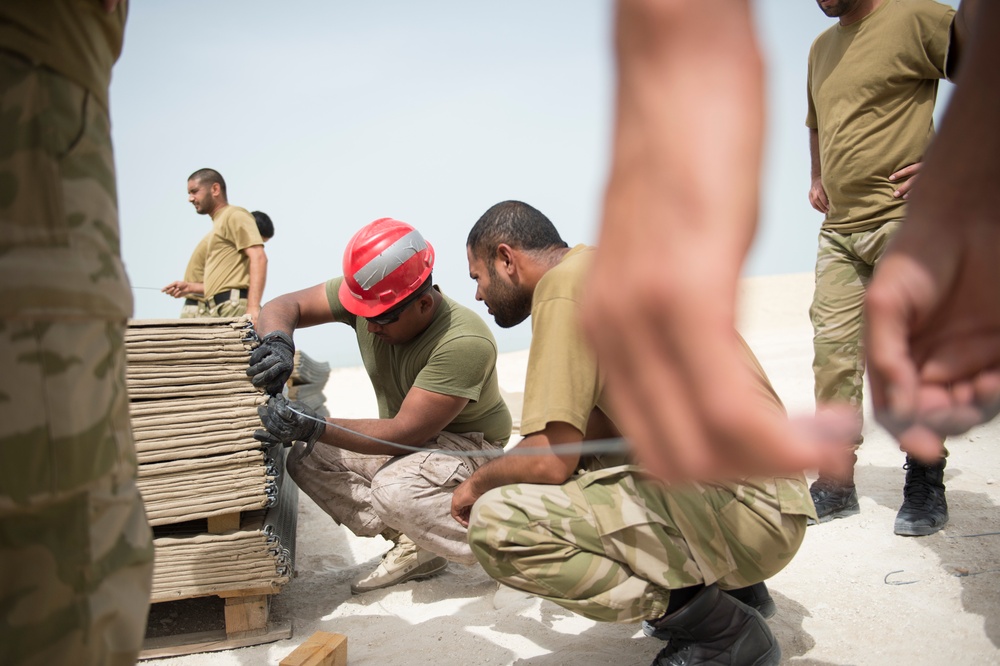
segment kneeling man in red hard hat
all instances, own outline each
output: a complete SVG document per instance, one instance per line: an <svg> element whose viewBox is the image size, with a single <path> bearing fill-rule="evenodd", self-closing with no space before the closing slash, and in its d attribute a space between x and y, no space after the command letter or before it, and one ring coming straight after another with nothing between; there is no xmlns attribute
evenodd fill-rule
<svg viewBox="0 0 1000 666"><path fill-rule="evenodd" d="M496 340L480 316L446 296L432 282L434 249L411 225L384 217L365 226L350 239L343 258L344 276L268 301L254 326L262 341L251 357L248 373L254 384L273 396L259 409L265 429L255 435L264 442L306 442L290 450L286 466L293 480L327 513L358 536L381 535L395 544L373 572L352 584L352 592L359 593L433 575L445 569L448 560L469 564L477 562L467 543L465 529L450 517L452 491L491 456L500 452L511 434L512 420L496 379ZM281 392L293 369L294 329L336 321L352 327L379 405L379 419L322 419L301 402L289 402ZM484 451L482 458L460 453Z"/></svg>

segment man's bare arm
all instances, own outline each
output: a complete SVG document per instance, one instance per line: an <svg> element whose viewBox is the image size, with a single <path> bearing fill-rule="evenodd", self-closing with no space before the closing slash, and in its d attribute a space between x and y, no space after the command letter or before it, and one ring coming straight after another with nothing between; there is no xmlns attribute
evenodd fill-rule
<svg viewBox="0 0 1000 666"><path fill-rule="evenodd" d="M563 483L571 477L579 463L579 454L565 453L556 454L552 447L560 444L579 443L583 438L583 433L568 424L560 422L550 422L544 430L529 435L515 445L514 450L535 449L534 455L506 456L489 461L456 488L453 494L452 516L467 528L470 508L481 495L494 488L515 483L530 483L554 485Z"/></svg>
<svg viewBox="0 0 1000 666"><path fill-rule="evenodd" d="M393 455L406 455L412 452L389 444L377 442L373 438L410 447L422 447L447 427L469 402L467 398L447 395L412 387L403 402L397 415L390 419L350 419L328 418L328 422L341 428L328 427L319 442L364 454ZM345 428L353 432L339 429Z"/></svg>
<svg viewBox="0 0 1000 666"><path fill-rule="evenodd" d="M819 453L793 434L786 419L745 399L755 382L734 331L737 280L756 227L764 112L762 67L747 0L620 0L617 4L616 48L618 77L613 154L597 255L586 292L584 323L607 375L607 388L623 430L649 469L667 479L739 477L751 473L774 473L813 466Z"/></svg>
<svg viewBox="0 0 1000 666"><path fill-rule="evenodd" d="M296 292L284 294L270 301L262 308L258 318L254 323L256 331L261 338L274 331L281 331L292 337L295 329L333 322L333 315L326 294L326 283L322 283Z"/></svg>
<svg viewBox="0 0 1000 666"><path fill-rule="evenodd" d="M263 245L254 245L243 250L249 261L249 279L247 312L253 322L258 318L262 303L262 296L265 288L267 269L267 259Z"/></svg>
<svg viewBox="0 0 1000 666"><path fill-rule="evenodd" d="M809 128L809 139L811 170L811 184L809 194L809 202L814 209L825 214L829 211L829 201L822 183L821 165L819 147L818 130Z"/></svg>
<svg viewBox="0 0 1000 666"><path fill-rule="evenodd" d="M1000 2L979 5L952 97L938 133L926 155L919 188L913 192L906 219L881 260L867 295L866 312L870 376L877 419L895 435L904 450L927 461L938 460L941 454L943 436L958 433L994 417L1000 410L1000 298L994 285L1000 284L1000 220L994 195L995 183L992 166L1000 149L1000 68Z"/></svg>
<svg viewBox="0 0 1000 666"><path fill-rule="evenodd" d="M173 282L164 287L161 291L175 298L181 298L196 294L200 295L204 293L204 287L203 283L182 281Z"/></svg>

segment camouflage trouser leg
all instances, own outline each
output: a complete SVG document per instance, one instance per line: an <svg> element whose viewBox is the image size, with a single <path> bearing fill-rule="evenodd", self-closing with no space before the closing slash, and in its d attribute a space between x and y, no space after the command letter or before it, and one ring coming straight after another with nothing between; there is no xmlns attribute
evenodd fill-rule
<svg viewBox="0 0 1000 666"><path fill-rule="evenodd" d="M671 589L716 583L726 590L758 583L780 571L794 556L804 536L809 503L802 500L808 493L803 480L766 480L754 486L701 487L667 490L663 484L637 476L633 467L618 467L584 474L562 485L516 484L495 489L482 496L473 507L469 529L469 544L487 573L504 584L547 599L597 621L632 622L661 617L667 607Z"/></svg>
<svg viewBox="0 0 1000 666"><path fill-rule="evenodd" d="M298 446L290 452L287 462L289 473L299 487L333 518L359 536L376 536L390 529L404 533L418 546L453 561L469 564L476 562L466 541L466 530L450 516L452 491L487 459L461 458L428 452L393 457L364 455L317 443L310 456L303 457L304 447ZM480 433L461 434L441 433L427 447L463 451L500 448L484 443Z"/></svg>
<svg viewBox="0 0 1000 666"><path fill-rule="evenodd" d="M865 366L865 352L863 344L863 313L864 297L875 267L900 223L893 221L873 230L844 235L827 230L820 231L816 264L814 297L810 312L814 333L814 359L815 397L817 404L846 403L856 411L859 426L858 441L860 445L860 428L863 405L863 386Z"/></svg>
<svg viewBox="0 0 1000 666"><path fill-rule="evenodd" d="M381 534L387 528L371 506L371 480L381 467L391 460L392 456L364 455L317 442L309 456L304 455L306 450L304 445L298 444L289 451L286 461L286 469L299 488L338 523L345 526L358 536L371 537Z"/></svg>
<svg viewBox="0 0 1000 666"><path fill-rule="evenodd" d="M5 121L0 137L0 365L4 376L0 396L0 664L18 666L64 664L132 664L136 660L144 634L152 577L152 537L136 485L136 460L129 419L125 377L124 326L131 309L131 296L120 258L114 169L107 112L83 89L54 72L0 52L0 105Z"/></svg>
<svg viewBox="0 0 1000 666"><path fill-rule="evenodd" d="M453 490L485 462L487 458L456 457L427 451L395 459L381 469L371 481L371 498L373 507L386 525L405 534L418 546L450 560L464 564L474 564L476 559L467 543L467 530L450 516ZM484 443L481 433L456 434L443 432L434 439L429 448L467 452L487 449L497 453L502 447Z"/></svg>
<svg viewBox="0 0 1000 666"><path fill-rule="evenodd" d="M0 607L4 608L0 631L0 664L134 664L144 636L151 584L153 549L142 501L135 484L136 466L124 379L123 325L109 322L52 322L1 320L0 325L0 365L5 371L5 387L0 395L0 451L5 462L0 467Z"/></svg>
<svg viewBox="0 0 1000 666"><path fill-rule="evenodd" d="M207 316L207 309L202 301L197 304L186 304L182 306L180 318L198 318Z"/></svg>
<svg viewBox="0 0 1000 666"><path fill-rule="evenodd" d="M238 317L245 315L247 311L248 303L247 299L243 298L241 299L225 301L220 304L211 303L209 307L205 308L200 316L225 318Z"/></svg>

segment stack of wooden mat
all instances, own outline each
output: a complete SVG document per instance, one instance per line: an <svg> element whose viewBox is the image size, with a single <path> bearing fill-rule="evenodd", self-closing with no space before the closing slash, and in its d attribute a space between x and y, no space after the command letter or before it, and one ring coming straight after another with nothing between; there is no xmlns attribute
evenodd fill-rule
<svg viewBox="0 0 1000 666"><path fill-rule="evenodd" d="M266 397L251 384L246 374L250 352L258 343L247 318L219 319L132 320L126 334L128 392L139 463L139 485L154 532L156 553L152 601L207 595L252 588L278 588L289 580L294 564L295 518L298 491L284 472L284 448L262 446L252 435L261 425L256 409Z"/></svg>

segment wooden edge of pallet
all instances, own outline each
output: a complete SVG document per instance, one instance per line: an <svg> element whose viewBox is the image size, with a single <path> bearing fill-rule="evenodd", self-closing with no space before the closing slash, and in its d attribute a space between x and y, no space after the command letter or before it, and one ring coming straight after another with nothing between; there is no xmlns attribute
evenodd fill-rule
<svg viewBox="0 0 1000 666"><path fill-rule="evenodd" d="M267 628L266 632L258 635L235 638L229 638L224 630L199 632L147 639L139 656L140 659L148 659L187 655L202 652L227 650L273 642L292 637L292 628L291 621Z"/></svg>
<svg viewBox="0 0 1000 666"><path fill-rule="evenodd" d="M222 598L265 595L272 596L278 594L283 589L281 584L251 588L242 588L208 587L186 594L177 595L171 594L169 596L161 594L152 596L151 603L159 603L175 601L186 599L216 596Z"/></svg>

